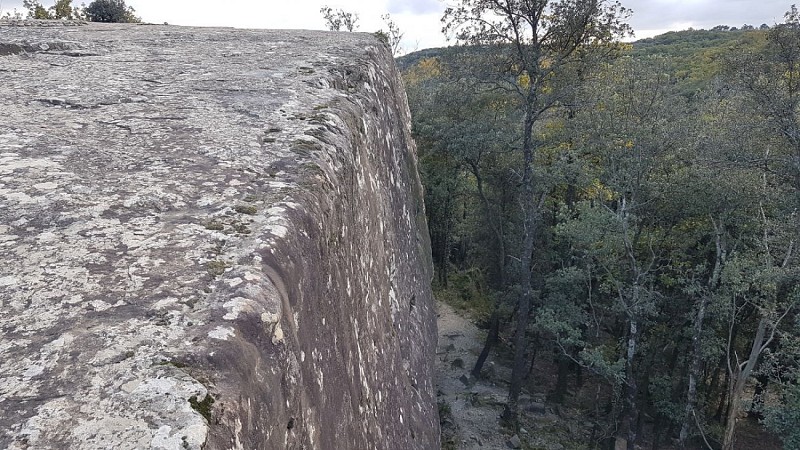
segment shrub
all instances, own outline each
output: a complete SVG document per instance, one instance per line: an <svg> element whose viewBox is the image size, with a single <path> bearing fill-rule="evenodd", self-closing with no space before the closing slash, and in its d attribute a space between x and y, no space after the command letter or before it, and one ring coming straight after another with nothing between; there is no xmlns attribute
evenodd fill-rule
<svg viewBox="0 0 800 450"><path fill-rule="evenodd" d="M88 20L95 22L124 23L138 23L142 20L135 15L135 10L125 4L124 0L93 0L85 9L85 14Z"/></svg>

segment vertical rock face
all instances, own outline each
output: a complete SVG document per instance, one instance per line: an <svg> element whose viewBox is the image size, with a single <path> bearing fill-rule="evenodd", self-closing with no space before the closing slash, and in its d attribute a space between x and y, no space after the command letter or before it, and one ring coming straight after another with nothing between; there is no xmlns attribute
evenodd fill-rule
<svg viewBox="0 0 800 450"><path fill-rule="evenodd" d="M0 448L244 448L389 449L438 448L438 424L432 376L436 324L430 290L431 268L423 202L404 92L389 51L367 34L184 28L146 25L16 26L0 23Z"/></svg>

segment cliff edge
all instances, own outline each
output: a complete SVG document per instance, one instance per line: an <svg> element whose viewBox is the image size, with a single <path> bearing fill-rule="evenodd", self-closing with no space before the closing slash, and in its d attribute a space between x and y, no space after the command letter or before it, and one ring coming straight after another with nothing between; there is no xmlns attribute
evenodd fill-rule
<svg viewBox="0 0 800 450"><path fill-rule="evenodd" d="M405 94L390 53L369 34L64 23L62 27L0 22L0 448L226 449L231 448L410 449L440 446L433 376L436 324L429 283L432 271L422 195Z"/></svg>

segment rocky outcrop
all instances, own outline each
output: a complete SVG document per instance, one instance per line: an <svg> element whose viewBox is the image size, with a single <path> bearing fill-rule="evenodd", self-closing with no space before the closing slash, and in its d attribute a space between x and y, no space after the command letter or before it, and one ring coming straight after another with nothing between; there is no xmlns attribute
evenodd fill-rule
<svg viewBox="0 0 800 450"><path fill-rule="evenodd" d="M389 51L370 34L184 28L146 25L0 26L0 448L388 449L438 448L438 424L432 377L436 325L430 291L431 267L421 191L404 92Z"/></svg>

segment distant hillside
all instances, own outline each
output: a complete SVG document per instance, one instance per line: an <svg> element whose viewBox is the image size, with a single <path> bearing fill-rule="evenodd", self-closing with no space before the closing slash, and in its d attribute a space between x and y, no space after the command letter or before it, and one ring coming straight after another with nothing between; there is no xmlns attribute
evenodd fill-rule
<svg viewBox="0 0 800 450"><path fill-rule="evenodd" d="M644 58L661 57L666 58L671 62L677 82L681 84L685 94L690 95L696 92L717 75L722 68L722 64L725 56L755 50L763 44L767 35L766 30L730 31L706 30L686 30L675 32L670 32L651 38L638 41L634 43L631 56L635 58Z"/></svg>
<svg viewBox="0 0 800 450"><path fill-rule="evenodd" d="M655 55L682 58L688 58L710 50L731 48L743 40L748 40L764 36L766 32L761 30L743 31L691 30L684 30L682 31L673 31L650 38L639 40L633 43L633 55L638 57Z"/></svg>
<svg viewBox="0 0 800 450"><path fill-rule="evenodd" d="M670 32L651 38L643 39L633 43L629 56L633 58L666 58L669 62L677 82L681 84L686 95L691 95L715 76L721 68L722 57L727 54L733 54L757 48L763 43L766 36L766 30L727 31L717 30L683 30L685 31ZM397 64L403 72L425 58L437 57L452 65L455 55L472 52L461 47L447 47L427 49L408 54L397 59Z"/></svg>

